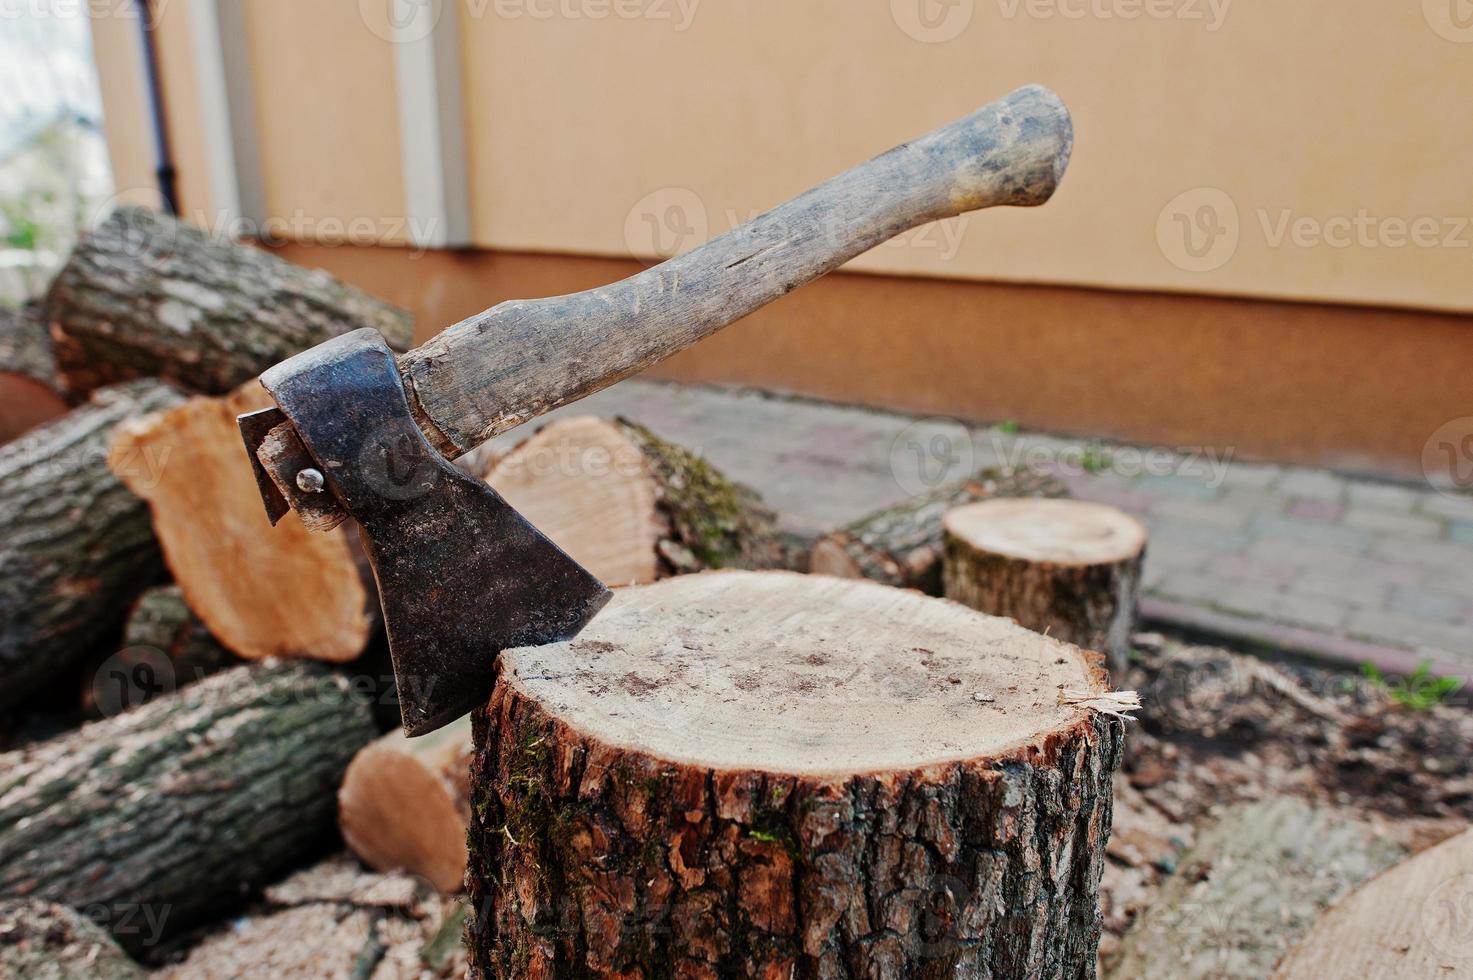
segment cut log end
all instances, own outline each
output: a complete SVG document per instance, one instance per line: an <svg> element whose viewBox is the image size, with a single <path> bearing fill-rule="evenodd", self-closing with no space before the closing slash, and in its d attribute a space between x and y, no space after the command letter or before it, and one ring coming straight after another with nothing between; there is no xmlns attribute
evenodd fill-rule
<svg viewBox="0 0 1473 980"><path fill-rule="evenodd" d="M470 833L471 957L478 976L833 976L1084 975L1094 968L1100 927L1097 892L1109 822L1110 774L1118 762L1122 724L1061 698L1064 690L1106 691L1094 655L949 603L869 583L778 572L715 572L625 590L574 642L504 652L499 683L477 726Z"/></svg>
<svg viewBox="0 0 1473 980"><path fill-rule="evenodd" d="M974 549L1026 561L1065 565L1098 565L1134 559L1140 555L1146 543L1146 531L1138 521L1113 507L1086 501L1017 499L984 501L948 511L943 522L947 532Z"/></svg>
<svg viewBox="0 0 1473 980"><path fill-rule="evenodd" d="M468 775L471 752L471 725L468 717L428 735L409 740L400 731L389 734L359 752L348 769L338 795L340 824L346 843L360 859L379 871L407 871L425 878L440 892L456 892L462 887L467 855L466 829L470 813Z"/></svg>
<svg viewBox="0 0 1473 980"><path fill-rule="evenodd" d="M624 593L573 642L506 652L501 663L507 683L581 734L612 746L688 765L779 774L836 776L883 771L905 772L954 761L988 759L1046 743L1049 737L1078 723L1084 713L1061 702L1062 691L1106 690L1093 662L1078 650L999 619L870 583L769 572L765 575L705 574Z"/></svg>
<svg viewBox="0 0 1473 980"><path fill-rule="evenodd" d="M148 501L163 556L189 605L217 639L241 657L256 660L271 656L300 657L341 663L356 658L366 646L377 615L347 532L309 533L291 513L274 528L269 525L235 421L236 415L272 404L254 380L227 397L193 397L179 407L128 422L113 442L109 465L136 494Z"/></svg>
<svg viewBox="0 0 1473 980"><path fill-rule="evenodd" d="M601 580L616 586L649 583L666 576L717 568L762 568L779 566L786 560L774 517L753 490L732 481L695 454L656 437L646 429L622 419L577 417L554 421L485 469L484 478L532 523Z"/></svg>

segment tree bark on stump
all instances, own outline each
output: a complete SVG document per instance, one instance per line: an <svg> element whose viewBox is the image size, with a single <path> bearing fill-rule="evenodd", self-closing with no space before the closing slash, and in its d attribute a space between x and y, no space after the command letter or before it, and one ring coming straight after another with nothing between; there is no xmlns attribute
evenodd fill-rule
<svg viewBox="0 0 1473 980"><path fill-rule="evenodd" d="M167 935L225 909L309 856L333 838L335 789L355 752L378 735L368 703L351 690L347 679L315 664L241 666L215 675L176 694L29 749L0 756L0 896L28 896L101 911L117 941L136 953L147 936L122 928L145 910Z"/></svg>
<svg viewBox="0 0 1473 980"><path fill-rule="evenodd" d="M1067 489L1053 477L1028 470L1016 471L985 469L963 482L952 484L871 515L817 540L810 553L809 572L847 578L865 578L895 587L916 589L930 595L942 594L943 516L947 511L964 504L992 498L1067 496Z"/></svg>
<svg viewBox="0 0 1473 980"><path fill-rule="evenodd" d="M475 977L858 978L1093 977L1101 925L1097 891L1110 823L1111 775L1119 760L1123 725L1089 706L1107 691L1095 655L949 603L869 583L787 573L732 571L682 577L618 592L610 606L573 642L504 652L490 705L476 713L469 882L473 915L466 932Z"/></svg>
<svg viewBox="0 0 1473 980"><path fill-rule="evenodd" d="M222 240L157 211L122 206L80 241L54 281L45 301L60 367L71 391L84 392L107 383L139 377L163 377L194 391L216 394L228 392L274 364L333 337L365 326L379 330L395 349L408 349L413 328L408 314L340 282L325 273L293 265L257 247Z"/></svg>
<svg viewBox="0 0 1473 980"><path fill-rule="evenodd" d="M171 388L151 379L101 390L88 403L0 448L0 676L0 708L17 705L49 681L61 679L83 661L92 645L119 627L132 600L162 576L163 566L146 505L108 470L108 443L119 424L129 418L178 403L179 397ZM141 483L155 477L166 461L144 454L131 454L117 461Z"/></svg>
<svg viewBox="0 0 1473 980"><path fill-rule="evenodd" d="M109 717L158 696L240 663L234 654L216 640L187 604L177 584L151 588L137 600L127 618L119 651L102 661L84 683L82 694L83 713L90 719Z"/></svg>
<svg viewBox="0 0 1473 980"><path fill-rule="evenodd" d="M119 475L147 502L165 560L190 607L220 642L246 660L280 656L342 662L355 659L366 647L378 618L376 594L368 589L366 563L360 564L356 533L348 526L325 532L308 532L295 512L287 514L275 528L269 525L235 419L236 415L273 404L263 388L253 380L227 397L193 397L176 407L131 421L122 427L113 445ZM145 480L122 464L139 456L163 460L168 464Z"/></svg>
<svg viewBox="0 0 1473 980"><path fill-rule="evenodd" d="M773 568L785 564L784 546L773 515L754 490L730 480L699 457L626 420L579 417L551 422L510 452L493 461L482 477L538 528L594 574L611 585L644 584L666 576L717 568Z"/></svg>
<svg viewBox="0 0 1473 980"><path fill-rule="evenodd" d="M948 512L945 517L944 590L946 597L983 612L1015 619L1023 626L1107 655L1112 669L1123 670L1128 662L1130 637L1136 614L1137 596L1147 532L1135 519L1107 505L1073 500L994 500L971 504Z"/></svg>
<svg viewBox="0 0 1473 980"><path fill-rule="evenodd" d="M28 307L20 310L0 309L0 443L5 443L32 429L65 413L68 406L59 382L51 339L38 309Z"/></svg>
<svg viewBox="0 0 1473 980"><path fill-rule="evenodd" d="M125 954L105 930L82 913L63 905L37 900L0 900L0 975L11 980L145 980L145 971Z"/></svg>
<svg viewBox="0 0 1473 980"><path fill-rule="evenodd" d="M348 847L368 865L380 871L407 871L424 877L441 892L450 893L462 889L466 862L466 831L470 816L469 764L472 755L471 726L468 716L440 730L411 739L393 731L361 750L348 768L338 794L340 827Z"/></svg>

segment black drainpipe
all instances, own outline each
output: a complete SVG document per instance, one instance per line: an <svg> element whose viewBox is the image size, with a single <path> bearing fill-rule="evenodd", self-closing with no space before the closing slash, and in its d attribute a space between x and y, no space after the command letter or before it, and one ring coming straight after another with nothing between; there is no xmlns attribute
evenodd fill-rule
<svg viewBox="0 0 1473 980"><path fill-rule="evenodd" d="M176 174L169 142L164 105L163 91L156 48L152 0L135 0L138 7L150 116L152 125L155 157L155 173L164 209L171 216L179 213Z"/></svg>

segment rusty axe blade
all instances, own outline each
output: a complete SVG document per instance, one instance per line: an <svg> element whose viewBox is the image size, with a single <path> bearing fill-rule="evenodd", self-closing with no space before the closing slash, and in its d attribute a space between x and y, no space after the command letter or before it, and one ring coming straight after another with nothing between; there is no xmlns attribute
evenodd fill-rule
<svg viewBox="0 0 1473 980"><path fill-rule="evenodd" d="M299 439L312 464L298 471L297 489L306 495L328 495L356 522L377 582L393 661L405 732L411 736L433 731L486 701L491 693L494 659L501 649L554 642L573 637L611 597L607 588L529 523L489 486L460 472L431 447L412 418L392 352L374 330L360 330L335 339L270 369L261 379ZM254 413L241 419L242 434L249 448L275 418ZM257 479L278 488L260 470Z"/></svg>

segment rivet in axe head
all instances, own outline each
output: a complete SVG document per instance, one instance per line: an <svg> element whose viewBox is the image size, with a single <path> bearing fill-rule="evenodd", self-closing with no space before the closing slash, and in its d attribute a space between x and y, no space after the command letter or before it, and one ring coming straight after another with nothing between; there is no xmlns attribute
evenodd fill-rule
<svg viewBox="0 0 1473 980"><path fill-rule="evenodd" d="M321 493L325 486L325 479L322 473L316 468L305 468L297 473L295 480L297 486L301 491L309 493Z"/></svg>

